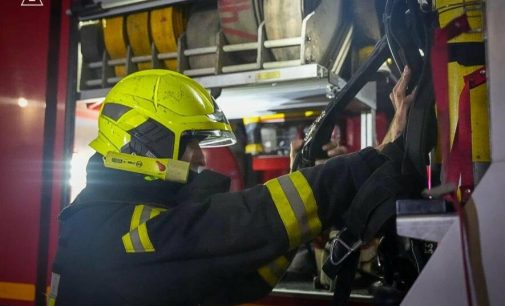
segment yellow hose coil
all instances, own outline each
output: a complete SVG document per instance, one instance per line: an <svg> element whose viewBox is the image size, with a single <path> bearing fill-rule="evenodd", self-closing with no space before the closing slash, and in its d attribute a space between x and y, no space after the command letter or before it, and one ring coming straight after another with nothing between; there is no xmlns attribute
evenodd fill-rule
<svg viewBox="0 0 505 306"><path fill-rule="evenodd" d="M102 24L104 37L104 41L106 49L108 54L111 59L126 58L126 39L124 29L124 16L119 16L110 18L102 19ZM119 65L114 67L116 77L122 77L126 75L126 69L125 65Z"/></svg>
<svg viewBox="0 0 505 306"><path fill-rule="evenodd" d="M184 31L186 20L184 12L181 7L168 7L166 8L158 9L151 11L150 20L150 27L153 41L159 53L177 52L177 39ZM177 59L168 59L163 61L165 67L171 70L177 70Z"/></svg>
<svg viewBox="0 0 505 306"><path fill-rule="evenodd" d="M149 35L149 12L140 12L127 16L127 32L130 45L134 56L151 55L151 43ZM143 62L138 64L138 70L152 69L152 62Z"/></svg>

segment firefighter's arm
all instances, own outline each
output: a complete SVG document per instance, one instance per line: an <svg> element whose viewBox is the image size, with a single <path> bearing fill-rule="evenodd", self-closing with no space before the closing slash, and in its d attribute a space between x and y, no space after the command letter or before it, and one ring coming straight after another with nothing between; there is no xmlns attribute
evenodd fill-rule
<svg viewBox="0 0 505 306"><path fill-rule="evenodd" d="M357 190L364 181L384 160L383 156L378 154L376 150L370 148L360 152L330 159L327 164L305 169L270 181L265 184L270 194L287 235L289 245L288 249L292 251L277 257L273 260L259 267L256 272L233 279L229 283L226 289L233 288L233 290L218 290L212 302L232 304L242 301L239 296L244 295L249 297L258 298L268 293L277 283L285 272L292 258L292 254L301 243L311 240L323 230L334 224L342 222L341 218ZM305 210L304 202L309 198L311 193L315 197L308 201L314 201L315 207ZM271 184L278 184L281 188L272 187ZM297 180L305 181L306 185L297 182ZM290 223L288 214L292 214L292 220ZM292 195L298 193L299 199ZM292 183L294 188L288 186Z"/></svg>
<svg viewBox="0 0 505 306"><path fill-rule="evenodd" d="M388 143L393 141L401 135L405 128L407 120L408 112L410 106L414 100L416 95L416 90L413 90L411 94L408 95L406 94L407 86L411 78L411 71L409 67L405 66L404 70L400 78L395 86L389 96L395 110L395 113L390 125L389 129L381 144L378 148L380 150Z"/></svg>
<svg viewBox="0 0 505 306"><path fill-rule="evenodd" d="M239 278L247 278L255 282L260 281L264 285L257 291L258 297L267 293L281 277L289 263L289 259L284 255L298 248L302 243L310 241L324 229L340 222L341 216L352 200L356 191L373 170L375 162L380 162L381 157L373 148L364 151L340 156L331 159L325 164L295 172L275 179L242 192L215 194L202 203L184 203L163 213L147 222L147 234L158 257L176 263L190 264L195 275L187 275L188 283L198 275L206 275L206 288L212 288L213 292L229 284L247 289L248 281L239 282Z"/></svg>

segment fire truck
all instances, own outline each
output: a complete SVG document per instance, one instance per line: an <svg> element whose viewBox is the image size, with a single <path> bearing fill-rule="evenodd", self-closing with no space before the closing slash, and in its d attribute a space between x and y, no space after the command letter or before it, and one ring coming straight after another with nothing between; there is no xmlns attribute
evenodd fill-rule
<svg viewBox="0 0 505 306"><path fill-rule="evenodd" d="M124 77L137 71L154 68L174 70L193 78L208 89L233 126L240 141L232 149L205 150L209 168L230 176L234 192L290 172L290 142L295 139L305 140L296 167L310 166L323 155L319 147L331 140L351 152L381 143L394 112L388 96L406 64L413 68L418 99L411 108L405 133L406 159L410 159L425 185L423 193L414 199L403 199L396 202L396 240L400 246L394 253L380 253L385 237L378 237L374 246L360 248L360 263L352 275L349 305L505 305L503 227L505 215L503 180L505 176L504 106L505 42L501 17L505 12L505 2L498 0L298 0L2 0L0 94L2 135L0 213L0 305L45 305L50 290L51 268L58 241L58 215L85 185L85 163L93 152L87 145L96 136L98 111L107 92ZM285 276L267 297L250 303L257 305L329 305L339 289L337 282L320 270L326 258L331 255L331 236L300 250Z"/></svg>

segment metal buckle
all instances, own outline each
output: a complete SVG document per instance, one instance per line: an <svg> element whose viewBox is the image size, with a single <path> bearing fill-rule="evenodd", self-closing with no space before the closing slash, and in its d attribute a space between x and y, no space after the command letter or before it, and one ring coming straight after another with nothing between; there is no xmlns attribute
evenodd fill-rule
<svg viewBox="0 0 505 306"><path fill-rule="evenodd" d="M348 256L359 248L362 244L362 240L359 240L355 242L350 246L340 238L341 234L348 229L345 229L340 232L338 236L334 238L330 248L330 254L329 258L331 263L336 266L340 265ZM334 258L334 248L335 248L337 244L339 244L343 246L347 251L341 258Z"/></svg>

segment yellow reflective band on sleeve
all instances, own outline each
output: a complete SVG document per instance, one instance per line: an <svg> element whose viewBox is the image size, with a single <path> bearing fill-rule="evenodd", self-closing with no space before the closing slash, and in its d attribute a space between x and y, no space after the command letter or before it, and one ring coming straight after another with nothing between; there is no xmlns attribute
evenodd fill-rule
<svg viewBox="0 0 505 306"><path fill-rule="evenodd" d="M298 222L295 215L285 194L277 178L269 181L265 184L269 191L286 230L288 234L289 244L290 249L299 246L300 242L300 231L298 228Z"/></svg>
<svg viewBox="0 0 505 306"><path fill-rule="evenodd" d="M140 218L145 206L143 205L136 205L133 213L130 225L130 231L134 230L136 228L140 225Z"/></svg>
<svg viewBox="0 0 505 306"><path fill-rule="evenodd" d="M139 238L140 236L140 241L145 252L153 252L155 251L154 247L151 242L148 233L146 223L142 223L138 228Z"/></svg>
<svg viewBox="0 0 505 306"><path fill-rule="evenodd" d="M279 177L270 181L265 184L269 191L283 223L286 229L288 236L290 249L297 247L302 242L308 241L316 236L321 231L321 223L317 214L317 205L311 188L302 173L297 171L289 175Z"/></svg>
<svg viewBox="0 0 505 306"><path fill-rule="evenodd" d="M166 210L156 209L151 209L149 217L149 219L151 219L157 216L162 212L160 211L164 211Z"/></svg>
<svg viewBox="0 0 505 306"><path fill-rule="evenodd" d="M318 209L313 191L308 182L302 173L298 171L291 173L290 177L294 184L300 196L305 207L305 210L307 214L307 221L309 226L311 239L315 237L321 232L322 226L321 222L318 215Z"/></svg>
<svg viewBox="0 0 505 306"><path fill-rule="evenodd" d="M286 257L282 256L272 262L258 269L259 274L271 287L275 286L284 274L287 269L289 262Z"/></svg>
<svg viewBox="0 0 505 306"><path fill-rule="evenodd" d="M136 251L133 245L133 242L132 242L130 233L128 233L122 236L122 238L123 244L127 253L135 253Z"/></svg>
<svg viewBox="0 0 505 306"><path fill-rule="evenodd" d="M130 224L130 231L124 235L122 237L123 244L127 253L155 252L155 249L149 237L147 226L146 222L151 219L161 214L161 212L166 211L166 209L158 208L153 207L144 205L136 205L133 212L132 217Z"/></svg>

